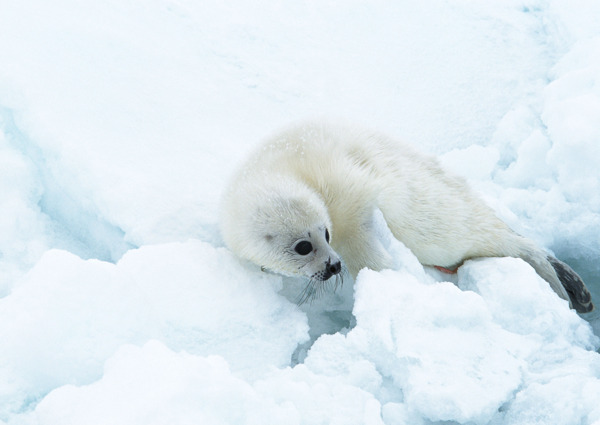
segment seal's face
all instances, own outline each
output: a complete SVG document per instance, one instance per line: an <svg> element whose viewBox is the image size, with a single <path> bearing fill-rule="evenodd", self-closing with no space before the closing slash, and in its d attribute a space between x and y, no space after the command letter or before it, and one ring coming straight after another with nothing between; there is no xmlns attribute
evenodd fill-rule
<svg viewBox="0 0 600 425"><path fill-rule="evenodd" d="M293 253L289 253L294 257L294 262L300 266L298 269L303 275L311 279L319 281L324 281L341 272L341 262L339 257L329 245L330 236L329 231L325 226L320 226L310 231L308 231L292 244Z"/></svg>
<svg viewBox="0 0 600 425"><path fill-rule="evenodd" d="M248 258L267 269L274 272L290 276L303 276L313 281L322 282L341 272L342 267L339 255L333 250L329 243L332 236L330 232L331 224L326 208L318 198L295 198L273 196L269 203L263 203L260 207L252 216L252 223L249 227L253 229L254 234L252 248L248 250Z"/></svg>
<svg viewBox="0 0 600 425"><path fill-rule="evenodd" d="M286 275L299 275L308 278L308 283L298 298L298 303L302 304L307 301L311 301L319 296L329 287L329 283L333 281L334 290L342 281L341 276L342 266L339 255L329 245L330 236L329 229L324 225L320 225L309 228L302 232L296 233L294 238L270 236L271 247L279 253L278 259L269 267L264 267L276 272Z"/></svg>
<svg viewBox="0 0 600 425"><path fill-rule="evenodd" d="M336 252L329 246L330 236L329 229L324 225L319 225L291 233L289 229L279 234L269 234L265 238L272 251L278 252L278 259L263 266L270 270L282 274L296 276L300 275L315 281L326 281L341 272L342 268L340 258Z"/></svg>

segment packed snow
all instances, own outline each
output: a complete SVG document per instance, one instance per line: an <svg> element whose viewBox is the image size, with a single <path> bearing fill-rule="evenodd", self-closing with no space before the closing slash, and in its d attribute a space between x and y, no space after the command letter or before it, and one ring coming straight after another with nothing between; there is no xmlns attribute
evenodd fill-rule
<svg viewBox="0 0 600 425"><path fill-rule="evenodd" d="M508 224L572 266L583 277L600 307L600 4L595 0L421 1L304 1L268 2L168 0L47 1L27 0L0 3L0 424L113 424L438 424L600 424L600 312L577 316L524 261L510 258L471 260L452 276L422 267L411 252L393 238L379 215L376 230L396 264L390 271L363 270L354 282L348 277L341 288L303 306L295 303L306 282L271 274L236 258L223 244L218 228L220 194L235 166L256 143L287 123L315 116L347 119L414 144L418 149L438 156L445 169L463 175Z"/></svg>

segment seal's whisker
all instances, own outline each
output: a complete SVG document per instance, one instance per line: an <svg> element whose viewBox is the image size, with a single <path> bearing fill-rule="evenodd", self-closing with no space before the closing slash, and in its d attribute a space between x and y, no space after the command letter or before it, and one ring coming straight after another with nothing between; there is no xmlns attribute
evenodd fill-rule
<svg viewBox="0 0 600 425"><path fill-rule="evenodd" d="M347 271L344 267L340 273L327 280L321 280L318 273L309 279L304 288L297 297L296 302L298 306L302 305L308 301L311 305L314 300L319 298L329 292L336 292L338 288L342 288Z"/></svg>
<svg viewBox="0 0 600 425"><path fill-rule="evenodd" d="M303 290L299 295L296 302L299 306L305 303L310 300L310 304L314 300L317 290L314 279L310 279Z"/></svg>
<svg viewBox="0 0 600 425"><path fill-rule="evenodd" d="M343 287L344 280L346 272L346 271L345 268L342 272L335 276L336 280L335 279L335 284L333 290L333 292L337 291L338 287L340 288Z"/></svg>

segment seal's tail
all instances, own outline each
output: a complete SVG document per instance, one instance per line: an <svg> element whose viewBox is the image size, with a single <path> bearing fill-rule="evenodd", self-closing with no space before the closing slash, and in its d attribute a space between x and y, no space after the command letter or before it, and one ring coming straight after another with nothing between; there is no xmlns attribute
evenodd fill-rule
<svg viewBox="0 0 600 425"><path fill-rule="evenodd" d="M572 305L575 310L580 313L586 313L593 310L594 306L591 300L591 295L580 276L565 263L551 256L547 256L547 259L554 269L558 278L565 289L570 299Z"/></svg>
<svg viewBox="0 0 600 425"><path fill-rule="evenodd" d="M581 313L587 313L594 309L590 293L579 275L566 264L555 258L537 247L529 240L518 236L519 253L516 256L521 258L531 265L542 278L548 282L553 290L562 298L569 301L572 308Z"/></svg>

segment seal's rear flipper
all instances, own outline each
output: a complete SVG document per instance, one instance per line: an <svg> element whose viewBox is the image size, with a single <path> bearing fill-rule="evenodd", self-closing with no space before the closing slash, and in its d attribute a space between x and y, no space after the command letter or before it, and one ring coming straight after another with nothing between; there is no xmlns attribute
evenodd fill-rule
<svg viewBox="0 0 600 425"><path fill-rule="evenodd" d="M594 306L591 300L591 295L580 276L566 264L551 256L548 256L547 259L553 267L558 277L568 294L574 309L580 313L586 313L593 310Z"/></svg>

